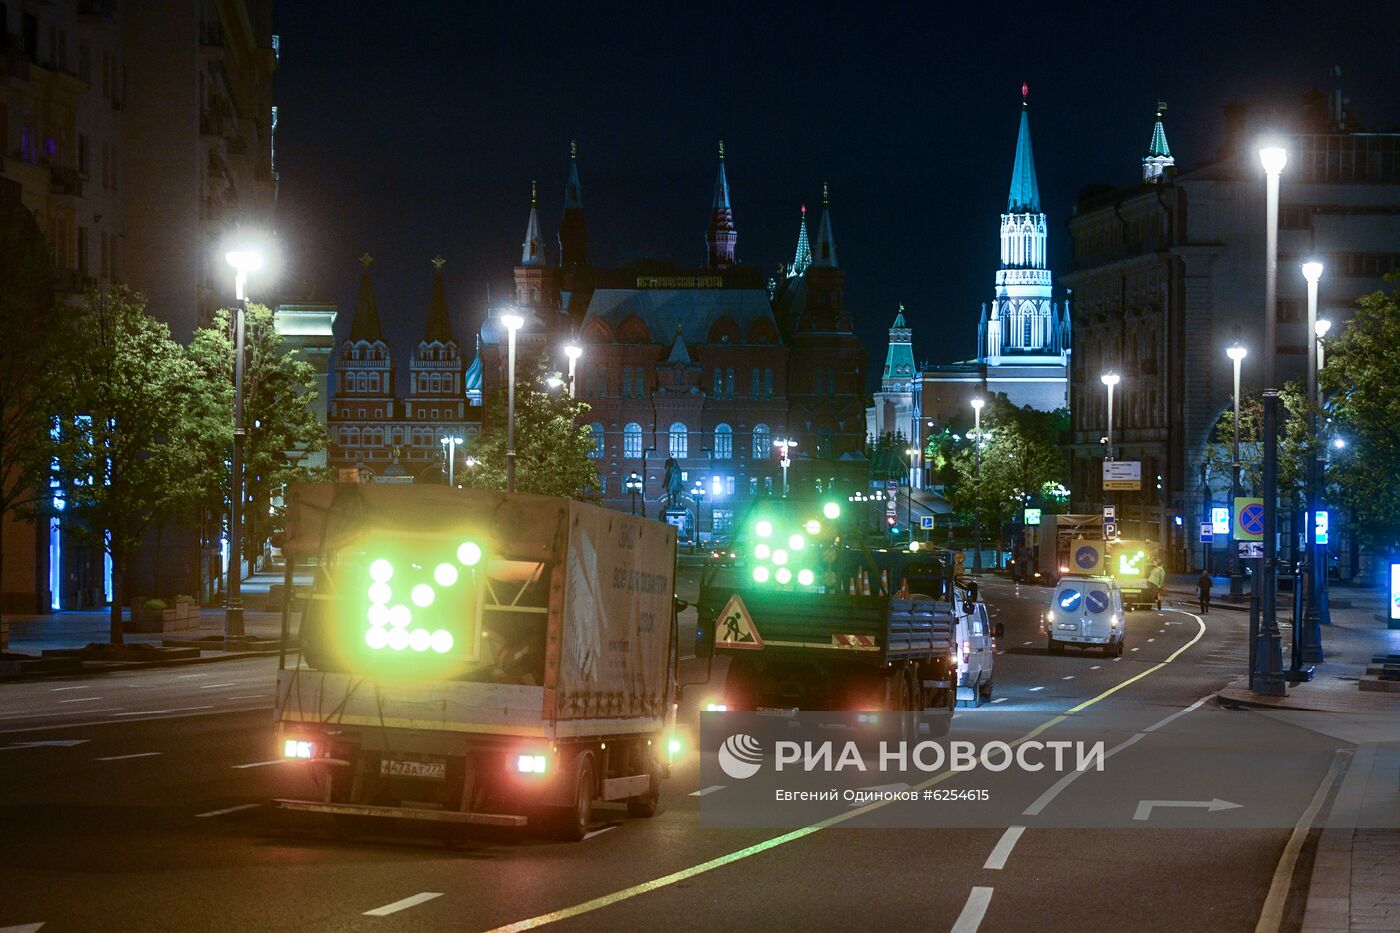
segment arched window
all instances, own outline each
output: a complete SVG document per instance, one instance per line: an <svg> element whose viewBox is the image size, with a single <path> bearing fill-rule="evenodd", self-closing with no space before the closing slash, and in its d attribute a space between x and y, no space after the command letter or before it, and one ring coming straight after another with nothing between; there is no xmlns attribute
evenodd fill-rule
<svg viewBox="0 0 1400 933"><path fill-rule="evenodd" d="M625 425L623 433L623 458L636 459L642 457L642 429L640 424L633 422Z"/></svg>
<svg viewBox="0 0 1400 933"><path fill-rule="evenodd" d="M357 428L351 427L347 433L347 446L359 446L359 432Z"/></svg>
<svg viewBox="0 0 1400 933"><path fill-rule="evenodd" d="M754 426L752 432L752 457L756 460L764 460L768 458L771 444L769 427L761 423Z"/></svg>
<svg viewBox="0 0 1400 933"><path fill-rule="evenodd" d="M592 449L589 453L589 457L595 459L603 459L605 451L605 442L604 427L602 423L595 422L589 425L592 437L593 445Z"/></svg>
<svg viewBox="0 0 1400 933"><path fill-rule="evenodd" d="M679 459L688 457L688 428L683 422L674 422L669 429L669 453L671 457Z"/></svg>
<svg viewBox="0 0 1400 933"><path fill-rule="evenodd" d="M716 425L714 432L714 457L718 460L728 460L733 458L732 429L726 422Z"/></svg>

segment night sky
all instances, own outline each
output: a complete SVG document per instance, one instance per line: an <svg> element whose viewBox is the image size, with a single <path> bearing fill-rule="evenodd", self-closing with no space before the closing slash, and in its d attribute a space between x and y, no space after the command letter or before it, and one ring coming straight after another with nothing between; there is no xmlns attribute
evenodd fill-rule
<svg viewBox="0 0 1400 933"><path fill-rule="evenodd" d="M484 314L488 285L498 300L507 295L526 223L531 179L539 179L541 214L553 261L570 140L576 137L593 262L605 266L650 256L701 265L719 138L725 139L741 260L768 272L792 258L802 203L812 209L814 235L823 181L830 183L835 237L856 327L878 365L898 302L907 305L918 359L940 362L971 356L980 304L991 299L1023 82L1030 84L1031 128L1054 271L1069 265L1067 222L1078 190L1089 183L1133 183L1151 134L1154 103L1165 99L1167 135L1179 169L1211 159L1220 141L1221 105L1233 100L1289 106L1311 87L1328 88L1330 66L1340 65L1352 112L1371 129L1393 129L1400 120L1395 5L1388 0L1299 4L1112 2L875 5L658 3L634 6L284 0L276 5L283 60L275 78L282 296L330 298L341 303L338 336L349 328L362 251L373 253L377 301L398 361L423 334L434 255L446 256L447 291L458 339L467 344Z"/></svg>

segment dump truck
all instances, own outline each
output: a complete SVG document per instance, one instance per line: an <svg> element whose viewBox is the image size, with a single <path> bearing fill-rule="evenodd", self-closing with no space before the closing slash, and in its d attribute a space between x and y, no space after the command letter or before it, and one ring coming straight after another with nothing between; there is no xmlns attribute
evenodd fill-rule
<svg viewBox="0 0 1400 933"><path fill-rule="evenodd" d="M803 503L788 499L758 504L740 523L734 567L708 567L702 578L698 606L697 653L728 658L727 675L714 705L725 710L853 712L858 718L883 712L951 711L961 688L972 703L990 697L992 648L985 607L979 603L975 582L958 580L951 552L866 546L855 542L856 529L843 521L843 504L836 501Z"/></svg>
<svg viewBox="0 0 1400 933"><path fill-rule="evenodd" d="M285 641L276 685L276 752L302 769L310 795L275 801L282 809L330 814L352 830L387 819L512 826L543 823L561 838L579 840L589 829L594 801L625 801L630 815L653 815L668 766L676 703L675 575L677 534L671 526L565 499L438 486L329 484L293 486L288 495L288 526L283 546L289 563L315 561L316 577L294 649Z"/></svg>
<svg viewBox="0 0 1400 933"><path fill-rule="evenodd" d="M1082 540L1103 543L1103 517L1096 514L1047 514L1042 516L1037 549L1037 583L1053 586L1063 574L1074 572L1094 572L1098 568L1073 567L1071 553L1074 540Z"/></svg>

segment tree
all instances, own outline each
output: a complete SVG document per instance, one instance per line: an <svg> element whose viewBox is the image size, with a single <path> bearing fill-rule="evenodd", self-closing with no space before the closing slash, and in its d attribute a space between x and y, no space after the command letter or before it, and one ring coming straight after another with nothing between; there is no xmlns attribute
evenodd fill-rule
<svg viewBox="0 0 1400 933"><path fill-rule="evenodd" d="M1308 432L1308 403L1297 381L1287 383L1280 392L1281 401L1278 464L1278 486L1281 499L1301 508L1304 489L1306 459L1313 454L1314 448ZM1259 494L1262 478L1262 395L1256 394L1241 397L1240 434L1241 486L1242 494ZM1206 447L1204 458L1209 476L1230 478L1232 474L1234 417L1232 407L1226 409L1217 421Z"/></svg>
<svg viewBox="0 0 1400 933"><path fill-rule="evenodd" d="M584 500L595 496L600 486L596 462L590 456L595 446L592 430L581 421L591 407L568 395L566 389L550 389L544 364L518 366L516 386L516 491ZM484 402L492 421L468 443L468 453L478 462L469 474L470 484L479 488L504 490L506 485L507 395L505 385L490 390Z"/></svg>
<svg viewBox="0 0 1400 933"><path fill-rule="evenodd" d="M110 612L111 642L120 644L130 558L148 526L187 512L199 496L204 463L199 435L200 421L190 415L204 406L201 375L165 325L145 312L144 299L120 286L89 293L77 309L73 328L62 333L62 365L51 368L42 386L53 415L52 448L53 478L65 503L66 529L94 547L104 549L112 560L114 593Z"/></svg>
<svg viewBox="0 0 1400 933"><path fill-rule="evenodd" d="M282 527L281 491L287 483L312 479L312 472L301 463L306 456L326 448L326 431L309 404L316 399L314 367L286 352L271 310L262 304L249 304L245 320L244 419L246 434L244 446L245 497L243 547L245 559L256 560L272 533ZM188 351L207 386L205 397L214 400L197 415L208 420L200 434L209 464L231 463L234 361L235 350L231 326L233 311L220 308L210 326L197 329ZM208 510L224 515L231 499L231 470L222 468L206 472L202 499Z"/></svg>
<svg viewBox="0 0 1400 933"><path fill-rule="evenodd" d="M1331 430L1347 440L1347 455L1331 462L1328 472L1341 506L1346 510L1358 541L1386 556L1400 554L1400 431L1400 379L1396 378L1395 352L1400 343L1400 287L1388 294L1380 290L1359 299L1357 314L1336 339L1329 342L1322 378L1323 388L1330 393Z"/></svg>
<svg viewBox="0 0 1400 933"><path fill-rule="evenodd" d="M0 204L0 310L0 384L0 521L7 515L35 516L48 496L46 448L49 418L39 384L55 358L56 330L64 325L63 315L53 307L52 267L48 247L32 218L19 202ZM8 650L4 625L0 625L0 654ZM0 580L3 580L3 535L0 535Z"/></svg>

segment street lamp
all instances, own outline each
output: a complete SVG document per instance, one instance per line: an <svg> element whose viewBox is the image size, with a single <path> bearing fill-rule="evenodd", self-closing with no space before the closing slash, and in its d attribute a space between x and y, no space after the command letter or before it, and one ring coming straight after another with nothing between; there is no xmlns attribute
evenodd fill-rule
<svg viewBox="0 0 1400 933"><path fill-rule="evenodd" d="M1301 265L1301 271L1307 283L1308 305L1308 330L1314 334L1314 339L1308 341L1306 392L1309 436L1314 449L1308 459L1306 477L1307 517L1304 524L1308 572L1304 616L1300 624L1300 655L1303 662L1319 662L1323 660L1320 625L1330 622L1326 589L1326 565L1325 546L1317 543L1316 518L1321 505L1321 473L1318 412L1321 403L1318 382L1318 285L1324 269L1322 262L1310 261Z"/></svg>
<svg viewBox="0 0 1400 933"><path fill-rule="evenodd" d="M1260 160L1266 174L1266 246L1263 369L1262 477L1263 513L1263 557L1256 577L1262 584L1260 618L1251 688L1257 694L1283 695L1286 691L1282 670L1281 640L1278 629L1276 600L1277 592L1276 562L1277 556L1277 459L1278 391L1276 375L1278 212L1280 175L1287 161L1287 151L1280 147L1272 146L1260 149Z"/></svg>
<svg viewBox="0 0 1400 933"><path fill-rule="evenodd" d="M1101 381L1107 388L1107 459L1115 460L1113 437L1113 404L1114 390L1120 381L1120 375L1111 372L1101 375Z"/></svg>
<svg viewBox="0 0 1400 933"><path fill-rule="evenodd" d="M691 490L691 494L696 503L696 524L695 533L692 539L692 553L694 553L695 547L699 542L702 523L702 514L703 503L706 493L703 483L700 479L696 479Z"/></svg>
<svg viewBox="0 0 1400 933"><path fill-rule="evenodd" d="M980 538L980 465L982 441L982 434L980 426L980 414L985 404L984 399L978 397L971 400L975 420L974 463L975 467L974 478L975 493L974 500L974 511L973 534L974 541L973 574L980 574L984 571Z"/></svg>
<svg viewBox="0 0 1400 933"><path fill-rule="evenodd" d="M455 488L455 451L458 446L464 443L463 438L454 436L440 438L440 442L444 445L445 453L448 463L448 484L450 488Z"/></svg>
<svg viewBox="0 0 1400 933"><path fill-rule="evenodd" d="M797 442L787 438L780 438L772 442L773 446L781 449L782 453L780 461L780 465L783 471L783 496L785 499L788 495L788 471L790 464L789 449L799 446Z"/></svg>
<svg viewBox="0 0 1400 933"><path fill-rule="evenodd" d="M572 398L576 395L576 365L583 352L582 348L576 344L571 344L564 346L564 351L568 359L568 378L569 393Z"/></svg>
<svg viewBox="0 0 1400 933"><path fill-rule="evenodd" d="M625 485L631 496L631 514L636 516L636 502L638 493L643 489L643 478L636 472L634 471L626 478Z"/></svg>
<svg viewBox="0 0 1400 933"><path fill-rule="evenodd" d="M1237 341L1225 351L1233 363L1233 441L1231 495L1231 507L1233 516L1235 499L1240 496L1240 474L1241 470L1240 451L1240 389L1242 360L1247 356L1247 348ZM1232 542L1235 546L1235 553L1230 581L1230 596L1239 598L1243 593L1243 572L1242 561L1239 555L1236 530L1232 524Z"/></svg>
<svg viewBox="0 0 1400 933"><path fill-rule="evenodd" d="M234 425L232 441L230 522L230 561L228 571L224 634L226 639L241 638L245 635L241 588L241 559L244 488L243 461L245 440L243 384L245 363L245 335L247 308L247 280L249 275L260 270L264 264L264 253L255 246L242 246L226 253L226 261L234 269L237 306L235 315L234 406Z"/></svg>
<svg viewBox="0 0 1400 933"><path fill-rule="evenodd" d="M906 489L906 515L908 530L908 540L913 543L914 537L914 527L912 509L912 492L914 481L914 464L919 452L917 448L912 447L904 449L908 459L909 467L909 484Z"/></svg>
<svg viewBox="0 0 1400 933"><path fill-rule="evenodd" d="M517 331L524 325L524 318L514 312L501 316L501 322L508 330L508 412L506 462L506 491L512 494L515 490L515 396L516 392L515 377Z"/></svg>

